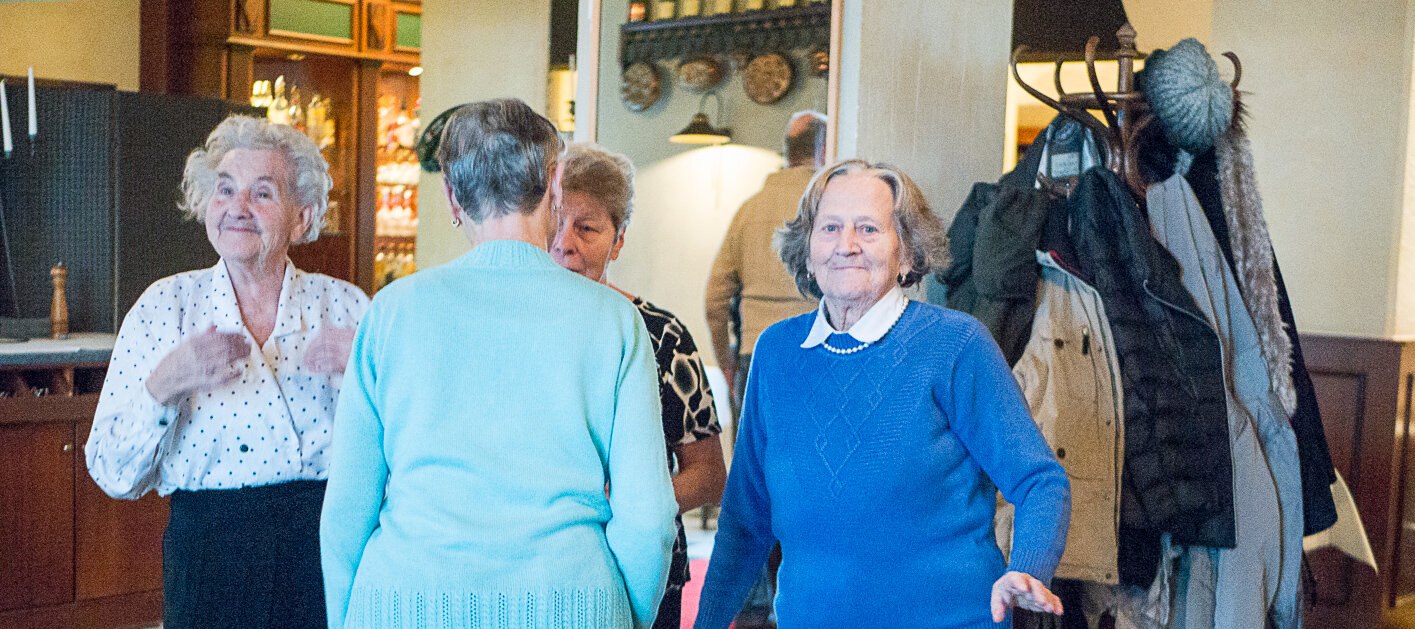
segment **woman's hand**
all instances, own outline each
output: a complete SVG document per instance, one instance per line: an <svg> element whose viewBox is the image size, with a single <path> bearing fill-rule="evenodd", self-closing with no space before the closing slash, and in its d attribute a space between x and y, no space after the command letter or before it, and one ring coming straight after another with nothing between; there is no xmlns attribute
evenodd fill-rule
<svg viewBox="0 0 1415 629"><path fill-rule="evenodd" d="M249 355L250 347L243 334L216 331L215 326L209 326L205 331L194 336L179 345L162 360L147 379L146 386L154 398L162 404L169 406L191 393L215 388L232 381L241 375L242 363Z"/></svg>
<svg viewBox="0 0 1415 629"><path fill-rule="evenodd" d="M994 583L991 596L991 609L994 622L1002 622L1005 618L1008 609L1015 607L1038 612L1046 612L1059 615L1063 613L1062 605L1058 597L1037 579L1022 572L1012 571L1006 573Z"/></svg>
<svg viewBox="0 0 1415 629"><path fill-rule="evenodd" d="M339 374L343 373L351 351L356 328L337 328L327 327L322 329L307 349L303 363L304 367L313 373Z"/></svg>

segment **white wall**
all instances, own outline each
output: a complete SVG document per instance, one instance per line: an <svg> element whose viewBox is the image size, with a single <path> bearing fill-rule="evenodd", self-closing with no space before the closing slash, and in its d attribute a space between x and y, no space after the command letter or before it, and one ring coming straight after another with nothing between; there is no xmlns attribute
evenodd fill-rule
<svg viewBox="0 0 1415 629"><path fill-rule="evenodd" d="M0 2L0 74L25 75L28 67L34 67L37 77L117 85L119 89L136 91L139 83L140 29L139 0L69 0L60 2Z"/></svg>
<svg viewBox="0 0 1415 629"><path fill-rule="evenodd" d="M453 0L423 0L422 58L424 73L421 78L422 120L430 122L437 114L454 105L501 97L518 97L540 112L545 109L549 51L550 0L534 0L512 3ZM441 176L424 174L420 182L418 239L416 252L418 269L449 261L467 251L469 246L462 234L450 226L450 214L441 185Z"/></svg>

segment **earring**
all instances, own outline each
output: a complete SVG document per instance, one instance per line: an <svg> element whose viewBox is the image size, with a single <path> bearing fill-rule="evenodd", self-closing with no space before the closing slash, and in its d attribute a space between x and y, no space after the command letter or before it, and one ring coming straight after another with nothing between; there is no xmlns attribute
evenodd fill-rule
<svg viewBox="0 0 1415 629"><path fill-rule="evenodd" d="M898 284L902 286L904 283L906 278L904 274L900 273L897 277L897 280Z"/></svg>
<svg viewBox="0 0 1415 629"><path fill-rule="evenodd" d="M452 226L456 227L460 227L462 224L461 218L454 215L451 219Z"/></svg>

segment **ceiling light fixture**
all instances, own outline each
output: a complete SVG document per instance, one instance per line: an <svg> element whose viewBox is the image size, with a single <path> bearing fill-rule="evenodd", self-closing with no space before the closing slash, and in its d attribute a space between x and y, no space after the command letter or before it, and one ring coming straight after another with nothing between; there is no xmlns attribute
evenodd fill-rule
<svg viewBox="0 0 1415 629"><path fill-rule="evenodd" d="M718 119L721 120L722 99L714 92L708 92L701 98L699 110L693 117L688 125L679 132L668 139L671 143L686 144L720 145L731 141L730 131L725 128L714 128L705 112L706 99L710 96L716 97L718 105Z"/></svg>

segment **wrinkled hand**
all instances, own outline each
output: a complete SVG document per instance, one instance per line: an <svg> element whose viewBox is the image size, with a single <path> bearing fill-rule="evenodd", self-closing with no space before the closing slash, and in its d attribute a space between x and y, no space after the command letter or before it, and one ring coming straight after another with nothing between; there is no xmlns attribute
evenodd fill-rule
<svg viewBox="0 0 1415 629"><path fill-rule="evenodd" d="M216 331L215 326L209 326L206 330L181 343L159 363L147 380L147 388L154 398L165 405L173 404L182 397L191 393L217 388L238 378L242 372L244 360L250 355L250 346L243 334Z"/></svg>
<svg viewBox="0 0 1415 629"><path fill-rule="evenodd" d="M993 622L1001 622L1005 619L1007 610L1014 607L1033 611L1050 613L1059 615L1063 613L1062 605L1058 597L1037 579L1022 572L1012 571L1006 573L994 583L991 596L991 609Z"/></svg>
<svg viewBox="0 0 1415 629"><path fill-rule="evenodd" d="M341 374L343 373L350 354L356 330L352 328L338 328L324 327L311 343L306 352L303 363L304 367L314 373Z"/></svg>

